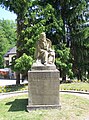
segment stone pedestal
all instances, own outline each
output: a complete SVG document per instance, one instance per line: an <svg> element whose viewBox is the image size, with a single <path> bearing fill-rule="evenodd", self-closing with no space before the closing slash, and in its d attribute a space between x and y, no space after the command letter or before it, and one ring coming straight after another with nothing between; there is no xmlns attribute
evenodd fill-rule
<svg viewBox="0 0 89 120"><path fill-rule="evenodd" d="M32 71L28 71L28 98L29 96L28 100L28 104L27 109L29 111L35 109L41 109L54 108L58 108L60 107L59 102L59 71L57 69L53 69L56 67L54 66L55 67L51 66L50 67L48 66L45 67L41 66L37 68L36 66L36 71L34 67L33 66ZM51 69L47 69L49 68L51 67ZM42 71L41 69L42 67Z"/></svg>

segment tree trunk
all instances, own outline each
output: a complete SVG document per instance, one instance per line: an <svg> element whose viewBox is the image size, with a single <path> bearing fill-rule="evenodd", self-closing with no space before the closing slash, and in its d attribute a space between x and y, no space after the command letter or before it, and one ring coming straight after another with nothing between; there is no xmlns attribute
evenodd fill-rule
<svg viewBox="0 0 89 120"><path fill-rule="evenodd" d="M21 37L21 32L23 28L23 24L22 26L23 23L21 23L21 19L22 20L18 14L17 19L17 42L16 47L17 45L16 58L22 57L20 56L24 53L23 52L21 48L21 44L22 46L21 42L22 38ZM20 73L17 72L16 75L16 84L20 84ZM19 24L20 23L22 24Z"/></svg>
<svg viewBox="0 0 89 120"><path fill-rule="evenodd" d="M65 83L66 83L66 76L65 74L62 78L62 82Z"/></svg>
<svg viewBox="0 0 89 120"><path fill-rule="evenodd" d="M16 76L16 85L19 85L20 83L20 75L17 71Z"/></svg>
<svg viewBox="0 0 89 120"><path fill-rule="evenodd" d="M62 79L62 83L66 83L66 74L65 70L63 70L61 71Z"/></svg>

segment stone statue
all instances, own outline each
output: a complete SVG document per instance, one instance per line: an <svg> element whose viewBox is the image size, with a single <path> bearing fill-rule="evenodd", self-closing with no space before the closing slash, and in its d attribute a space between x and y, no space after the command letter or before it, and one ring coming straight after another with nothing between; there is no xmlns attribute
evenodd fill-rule
<svg viewBox="0 0 89 120"><path fill-rule="evenodd" d="M28 71L28 97L29 95L27 109L30 113L31 110L42 109L53 109L60 108L59 99L59 83L60 83L59 79L60 75L59 77L59 72L56 68L56 65L54 64L55 60L55 53L51 46L52 46L52 44L50 40L46 38L46 35L43 31L40 36L38 41L37 41L35 54L36 62L34 62L31 68L32 69Z"/></svg>
<svg viewBox="0 0 89 120"><path fill-rule="evenodd" d="M51 48L52 44L50 40L47 38L46 39L46 34L43 32L42 32L38 41L37 42L36 49L35 53L36 63L40 63L39 62L45 65L50 64L54 64L55 60L55 53L53 49Z"/></svg>

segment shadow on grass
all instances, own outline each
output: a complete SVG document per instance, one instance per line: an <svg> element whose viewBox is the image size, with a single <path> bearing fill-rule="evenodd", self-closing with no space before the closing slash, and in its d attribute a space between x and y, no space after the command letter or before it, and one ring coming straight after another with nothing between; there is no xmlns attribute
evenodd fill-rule
<svg viewBox="0 0 89 120"><path fill-rule="evenodd" d="M8 111L8 112L19 111L27 111L27 107L26 109L28 103L28 99L15 99L14 101L6 103L6 105L11 105L11 106Z"/></svg>

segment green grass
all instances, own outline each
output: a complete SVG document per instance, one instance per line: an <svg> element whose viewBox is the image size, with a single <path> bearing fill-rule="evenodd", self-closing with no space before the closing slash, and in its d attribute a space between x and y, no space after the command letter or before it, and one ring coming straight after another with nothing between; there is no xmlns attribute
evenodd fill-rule
<svg viewBox="0 0 89 120"><path fill-rule="evenodd" d="M89 92L89 83L80 82L78 83L73 83L61 84L60 86L60 90L70 90L83 91Z"/></svg>
<svg viewBox="0 0 89 120"><path fill-rule="evenodd" d="M85 99L84 99L80 97L75 96L66 94L62 94L60 97L61 104L61 108L60 110L58 109L45 110L41 110L31 111L29 114L26 110L27 102L27 95L25 95L14 97L9 98L1 100L0 101L0 120L84 120L89 113L89 100Z"/></svg>

